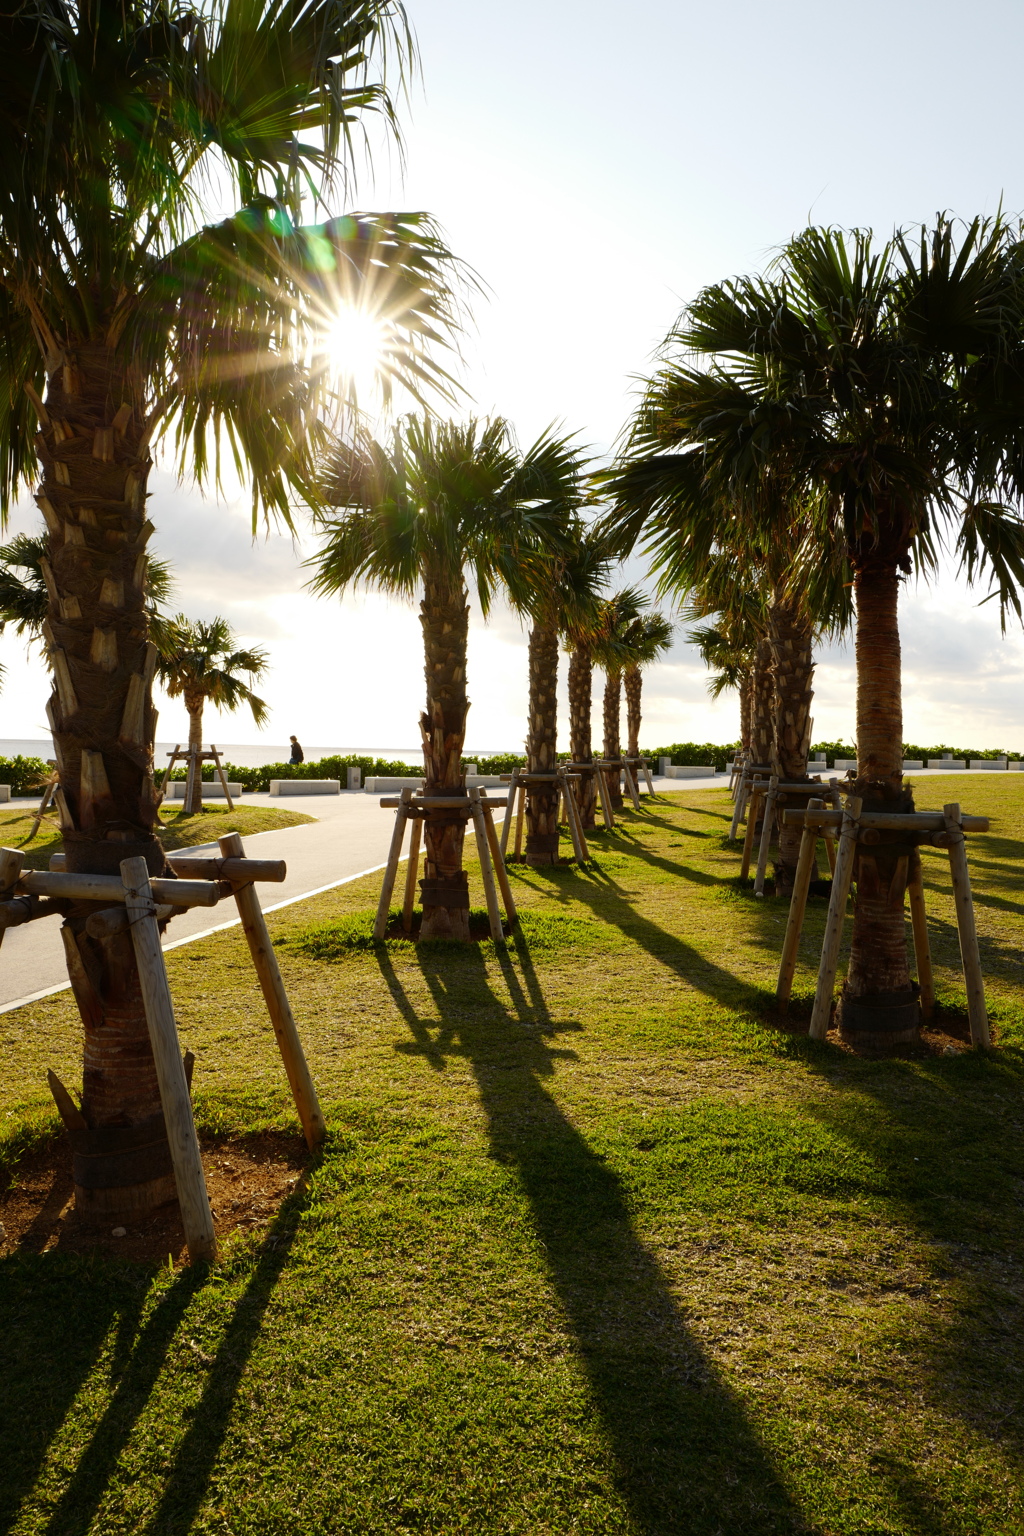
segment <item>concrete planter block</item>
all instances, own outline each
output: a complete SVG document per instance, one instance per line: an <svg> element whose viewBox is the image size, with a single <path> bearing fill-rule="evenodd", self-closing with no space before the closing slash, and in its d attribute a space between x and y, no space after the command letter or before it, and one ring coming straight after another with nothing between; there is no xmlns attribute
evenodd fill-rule
<svg viewBox="0 0 1024 1536"><path fill-rule="evenodd" d="M356 766L350 766L347 770L347 789L350 791L357 791L362 789L362 771L360 767Z"/></svg>
<svg viewBox="0 0 1024 1536"><path fill-rule="evenodd" d="M660 777L665 777L669 776L669 769L671 766L671 760L669 756L665 755L658 758L658 767L657 772Z"/></svg>
<svg viewBox="0 0 1024 1536"><path fill-rule="evenodd" d="M675 779L714 776L716 771L714 765L678 765L668 764L666 776Z"/></svg>
<svg viewBox="0 0 1024 1536"><path fill-rule="evenodd" d="M966 771L966 761L962 760L953 760L945 757L940 759L932 759L928 760L928 766L929 770L941 770Z"/></svg>
<svg viewBox="0 0 1024 1536"><path fill-rule="evenodd" d="M997 759L971 760L969 766L972 771L1006 771L1008 761L1004 758Z"/></svg>
<svg viewBox="0 0 1024 1536"><path fill-rule="evenodd" d="M382 776L366 778L364 785L364 793L391 793L411 785L415 789L422 788L425 780L421 777L386 777Z"/></svg>
<svg viewBox="0 0 1024 1536"><path fill-rule="evenodd" d="M503 783L501 776L493 775L467 774L466 782L468 787L491 788L502 787Z"/></svg>
<svg viewBox="0 0 1024 1536"><path fill-rule="evenodd" d="M222 784L219 779L214 781L202 781L202 800L207 800L225 797ZM187 785L185 780L172 780L169 789L169 798L176 800L184 800ZM243 788L241 784L229 783L229 789L232 799L242 796Z"/></svg>
<svg viewBox="0 0 1024 1536"><path fill-rule="evenodd" d="M340 795L340 780L290 779L288 780L270 780L270 796Z"/></svg>
<svg viewBox="0 0 1024 1536"><path fill-rule="evenodd" d="M903 760L902 767L904 771L915 770L921 770L924 766L923 760Z"/></svg>
<svg viewBox="0 0 1024 1536"><path fill-rule="evenodd" d="M1010 760L1007 764L1007 771L1021 771L1024 767L1024 763L1020 760Z"/></svg>
<svg viewBox="0 0 1024 1536"><path fill-rule="evenodd" d="M467 763L465 766L466 779L479 777L479 769L477 763Z"/></svg>
<svg viewBox="0 0 1024 1536"><path fill-rule="evenodd" d="M11 797L11 785L0 785L0 803L6 803L10 801Z"/></svg>
<svg viewBox="0 0 1024 1536"><path fill-rule="evenodd" d="M843 773L849 770L856 770L857 764L856 759L840 759L836 758L834 762L834 771L837 773Z"/></svg>

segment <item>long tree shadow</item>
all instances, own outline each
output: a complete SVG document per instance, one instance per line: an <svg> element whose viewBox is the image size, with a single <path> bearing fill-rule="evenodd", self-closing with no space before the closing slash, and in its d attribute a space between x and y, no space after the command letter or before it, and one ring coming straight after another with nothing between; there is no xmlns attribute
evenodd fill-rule
<svg viewBox="0 0 1024 1536"><path fill-rule="evenodd" d="M634 1231L625 1187L546 1089L560 1052L550 1042L580 1024L552 1021L528 954L498 957L511 1003L507 1006L490 986L483 958L474 948L421 945L416 953L438 1018L423 1019L386 955L381 955L382 972L414 1039L399 1049L421 1054L438 1071L452 1055L468 1060L478 1086L493 1156L518 1171L553 1285L564 1310L615 1460L618 1486L637 1530L650 1536L710 1536L718 1532L776 1533L809 1529L781 1484L738 1400L723 1382L681 1316L661 1268Z"/></svg>

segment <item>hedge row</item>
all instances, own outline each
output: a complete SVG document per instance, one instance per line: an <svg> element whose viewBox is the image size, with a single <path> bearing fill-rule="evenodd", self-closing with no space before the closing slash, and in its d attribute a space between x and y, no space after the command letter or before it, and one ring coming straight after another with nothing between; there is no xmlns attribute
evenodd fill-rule
<svg viewBox="0 0 1024 1536"><path fill-rule="evenodd" d="M47 762L39 758L18 755L13 757L0 757L0 783L11 785L11 795L35 794L52 771Z"/></svg>

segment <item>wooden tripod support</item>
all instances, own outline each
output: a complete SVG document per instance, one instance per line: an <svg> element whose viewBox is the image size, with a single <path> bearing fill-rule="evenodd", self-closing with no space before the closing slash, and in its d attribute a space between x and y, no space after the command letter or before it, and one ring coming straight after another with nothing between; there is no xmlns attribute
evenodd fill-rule
<svg viewBox="0 0 1024 1536"><path fill-rule="evenodd" d="M790 801L810 798L821 794L822 788L820 778L816 777L807 781L781 782L774 773L769 780L766 794L754 887L755 897L763 897L768 861L774 826L782 824L778 821L780 810L788 806ZM756 823L756 812L748 819L747 838L752 839L751 822ZM744 879L750 866L747 861ZM744 849L745 858L747 844Z"/></svg>
<svg viewBox="0 0 1024 1536"><path fill-rule="evenodd" d="M216 1244L161 941L160 923L176 912L195 906L212 907L226 896L234 896L308 1146L312 1150L323 1140L325 1125L253 882L285 880L285 861L247 859L238 833L220 839L221 858L170 854L168 861L177 878L152 878L142 857L122 861L120 877L65 872L63 855L53 856L50 871L22 871L19 850L0 849L0 935L8 927L67 910L67 901L90 901L104 904L89 921L101 920L107 929L129 928L135 954L188 1251L192 1262L215 1258ZM51 1086L63 1119L79 1111L52 1073Z"/></svg>
<svg viewBox="0 0 1024 1536"><path fill-rule="evenodd" d="M496 944L505 941L497 894L500 890L509 927L515 924L517 916L513 895L493 822L493 809L506 806L506 800L489 801L478 787L469 788L465 796L413 796L413 786L405 786L398 798L381 798L381 807L396 809L396 818L373 931L374 940L384 941L407 824L413 824L403 906L403 930L411 932L420 847L419 826L433 808L460 812L473 823L489 921L490 935Z"/></svg>
<svg viewBox="0 0 1024 1536"><path fill-rule="evenodd" d="M884 813L863 811L860 798L849 797L843 810L825 808L822 802L811 801L806 810L790 810L783 813L785 823L802 825L803 832L781 961L776 998L781 1013L788 1010L817 837L828 829L839 829L839 849L836 859L809 1033L812 1038L825 1039L829 1026L846 907L853 880L857 843L869 847L878 843L881 831L898 831L914 845L909 856L908 892L923 1020L932 1018L935 999L920 859L916 845L929 844L948 851L972 1042L978 1048L988 1047L990 1040L979 947L970 888L964 832L987 832L989 818L962 815L958 803L947 804L941 812Z"/></svg>
<svg viewBox="0 0 1024 1536"><path fill-rule="evenodd" d="M556 785L565 814L576 861L583 866L590 857L583 829L575 788L581 774L570 771L574 765L560 763L552 773L530 773L522 767L516 767L511 775L504 819L499 844L499 853L502 860L506 860L514 808L516 816L516 831L513 857L518 861L521 856L523 827L529 789L532 784Z"/></svg>
<svg viewBox="0 0 1024 1536"><path fill-rule="evenodd" d="M172 752L167 755L170 760L166 769L161 787L165 795L175 763L179 757L188 762L185 797L185 804L190 803L191 793L198 777L200 805L202 802L202 776L201 765L203 761L213 761L223 789L228 809L233 811L233 803L227 779L222 766L220 754L212 742L208 751L188 746L183 750L179 742Z"/></svg>

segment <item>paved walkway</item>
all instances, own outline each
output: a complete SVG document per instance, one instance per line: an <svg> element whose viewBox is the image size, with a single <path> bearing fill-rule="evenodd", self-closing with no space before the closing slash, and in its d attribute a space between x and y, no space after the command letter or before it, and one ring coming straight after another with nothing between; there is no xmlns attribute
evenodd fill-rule
<svg viewBox="0 0 1024 1536"><path fill-rule="evenodd" d="M363 793L343 793L337 796L270 797L266 794L245 795L243 804L292 809L318 818L312 823L248 836L245 849L253 856L285 859L289 876L282 885L261 885L259 897L269 912L384 867L393 827L393 814L379 807L380 796ZM68 986L59 920L51 917L5 932L0 950L0 1013ZM229 901L213 909L194 908L169 923L164 942L165 949L193 941L206 933L236 925L234 904ZM718 780L653 781L668 790L727 783L721 776ZM185 853L216 852L215 844L209 849L187 849Z"/></svg>

